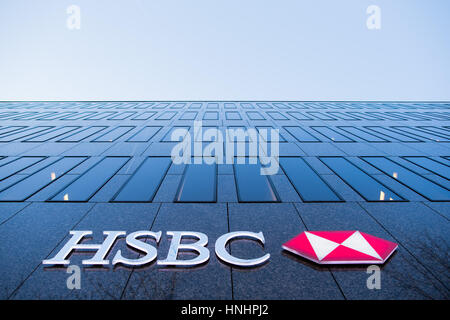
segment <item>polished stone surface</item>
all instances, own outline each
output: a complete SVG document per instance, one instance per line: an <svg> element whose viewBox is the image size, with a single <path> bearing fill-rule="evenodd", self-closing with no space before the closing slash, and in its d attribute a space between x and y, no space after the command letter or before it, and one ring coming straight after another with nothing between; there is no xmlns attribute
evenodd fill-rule
<svg viewBox="0 0 450 320"><path fill-rule="evenodd" d="M450 103L350 102L0 102L0 284L0 299L448 299L450 283L449 237L450 231ZM103 240L102 231L122 230L128 233L139 230L163 231L159 246L151 239L145 240L158 248L158 259L165 259L171 243L167 231L198 231L208 235L209 262L192 268L158 266L155 262L142 267L115 266L93 267L81 265L81 261L93 255L88 252L75 252L70 255L71 265L81 266L81 290L68 290L66 281L70 275L65 267L43 266L42 260L53 257L69 239L69 230L92 230L93 237L85 242L98 243ZM213 126L225 135L225 129L276 128L282 137L279 146L281 167L274 176L259 176L259 164L222 164L214 168L170 164L171 151L178 144L170 140L174 128L187 128L194 142L193 120L203 122L204 130ZM367 289L367 266L320 266L282 250L283 243L305 230L344 230L358 230L399 243L399 248L381 268L381 289ZM234 240L228 247L232 254L244 258L254 258L270 252L271 257L265 264L251 269L233 267L220 261L214 252L215 240L224 233L241 230L265 233L265 245L249 240ZM111 259L119 249L128 257L138 257L140 253L131 249L121 237L106 258ZM248 152L252 141L247 137L238 142ZM193 253L182 253L180 259L194 258ZM273 152L269 143L267 153Z"/></svg>

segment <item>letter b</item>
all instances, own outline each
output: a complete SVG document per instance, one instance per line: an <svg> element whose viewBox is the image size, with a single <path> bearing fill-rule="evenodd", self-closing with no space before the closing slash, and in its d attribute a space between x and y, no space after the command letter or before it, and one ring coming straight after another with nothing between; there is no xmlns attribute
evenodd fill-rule
<svg viewBox="0 0 450 320"><path fill-rule="evenodd" d="M210 253L206 246L208 242L208 237L204 234L199 232L183 231L168 231L166 235L172 236L172 239L168 255L166 259L157 261L157 265L178 266L193 266L201 264L208 261L210 256ZM192 259L186 260L181 260L177 259L179 250L188 250L197 252L198 256ZM192 243L184 244L180 244L183 237L191 237L198 239L198 241Z"/></svg>

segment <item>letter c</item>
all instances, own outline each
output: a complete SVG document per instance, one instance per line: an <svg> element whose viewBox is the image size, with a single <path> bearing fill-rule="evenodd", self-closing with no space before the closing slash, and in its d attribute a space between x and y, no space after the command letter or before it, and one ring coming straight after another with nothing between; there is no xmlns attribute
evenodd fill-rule
<svg viewBox="0 0 450 320"><path fill-rule="evenodd" d="M218 238L215 244L215 252L218 258L223 261L230 264L237 266L244 267L251 267L262 264L270 258L270 254L267 254L259 258L251 259L243 259L237 258L233 256L226 250L226 246L229 241L233 239L240 238L249 238L259 240L264 246L265 240L262 232L257 233L245 231L238 231L236 232L232 232L225 234Z"/></svg>

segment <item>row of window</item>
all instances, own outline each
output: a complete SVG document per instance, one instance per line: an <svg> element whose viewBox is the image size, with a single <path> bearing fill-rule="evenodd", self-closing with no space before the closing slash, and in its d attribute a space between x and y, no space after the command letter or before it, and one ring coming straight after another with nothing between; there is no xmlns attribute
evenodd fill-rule
<svg viewBox="0 0 450 320"><path fill-rule="evenodd" d="M54 192L44 200L51 201L84 202L89 200L128 163L133 160L129 157L103 157L82 170L77 170L82 163L87 164L88 157L23 157L17 158L5 157L0 160L0 201L24 201L46 188L51 188ZM378 170L378 174L370 173L363 166L343 157L319 157L320 161L342 180L367 201L408 201L399 189L400 185L406 186L430 201L450 201L450 157L433 158L414 156L395 159L383 157L360 157L363 163ZM170 157L147 157L127 178L109 201L114 202L152 202L172 164ZM325 178L317 173L306 160L300 157L280 157L279 162L281 169L279 173L285 175L303 202L339 202L344 201L341 195L329 185ZM234 179L227 179L225 188L235 188L239 202L278 202L282 200L272 180L280 175L272 176L260 175L261 163L250 164L247 157L247 163L230 165L230 172ZM218 177L224 176L219 174L217 164L189 164L184 167L174 202L217 202ZM386 176L400 184L385 182ZM57 186L50 186L57 181Z"/></svg>
<svg viewBox="0 0 450 320"><path fill-rule="evenodd" d="M10 120L23 121L36 120L40 121L63 120L67 121L80 120L92 121L97 120L129 120L144 121L149 119L166 121L175 119L182 120L208 120L212 121L216 120L241 121L247 120L258 121L270 120L281 121L315 121L319 120L326 121L359 121L363 120L372 121L382 121L386 120L399 121L446 121L450 120L450 114L446 112L337 112L329 112L309 111L305 112L293 111L280 112L276 111L247 111L243 112L235 111L227 111L223 112L209 111L200 112L194 111L187 111L183 113L175 111L148 111L144 112L128 111L121 112L111 111L95 112L97 111L75 112L22 112L15 111L11 112L0 112L0 120Z"/></svg>
<svg viewBox="0 0 450 320"><path fill-rule="evenodd" d="M258 109L262 110L273 109L287 110L292 109L392 109L450 109L450 103L381 103L353 102L4 102L0 104L0 109L15 109L19 108L28 109L121 109L175 109L179 110L186 109L208 109L213 110L226 109Z"/></svg>
<svg viewBox="0 0 450 320"><path fill-rule="evenodd" d="M283 126L279 127L267 126L258 126L254 128L260 132L264 129L267 133L265 138L268 142L272 141L271 129L279 128L279 142L344 142L423 142L427 141L442 142L450 142L450 126L419 126L415 127L405 126L392 126L388 127L374 126L365 126L361 127L351 126ZM172 133L178 129L184 129L192 134L193 128L189 126L174 126L167 129L161 126L146 126L142 127L132 126L107 126L97 125L88 127L76 126L8 126L0 127L0 143L13 142L46 142L50 141L59 142L80 142L84 141L95 142L114 142L121 138L127 142L172 142ZM229 126L225 128L216 126L203 126L203 132L209 129L219 130L225 138L225 129L242 130L249 129L244 126ZM236 142L248 142L250 138L246 137L244 139L237 137ZM233 141L234 137L229 135L228 140ZM196 141L200 141L200 137L195 137ZM215 140L211 137L210 141Z"/></svg>

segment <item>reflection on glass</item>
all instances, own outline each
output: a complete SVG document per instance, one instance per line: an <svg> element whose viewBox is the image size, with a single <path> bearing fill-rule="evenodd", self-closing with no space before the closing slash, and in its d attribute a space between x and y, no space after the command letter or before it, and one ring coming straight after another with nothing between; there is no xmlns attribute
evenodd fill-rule
<svg viewBox="0 0 450 320"><path fill-rule="evenodd" d="M30 128L23 130L18 131L20 132L14 132L10 134L4 135L0 138L0 142L9 142L23 138L38 133L52 129L54 127L46 126L37 126L39 127Z"/></svg>
<svg viewBox="0 0 450 320"><path fill-rule="evenodd" d="M16 159L5 164L1 166L0 167L0 180L6 179L7 178L31 166L44 159L43 157L21 157L23 158Z"/></svg>
<svg viewBox="0 0 450 320"><path fill-rule="evenodd" d="M429 171L441 176L442 177L448 180L450 179L450 168L449 166L437 161L436 160L425 157L407 157L403 158Z"/></svg>
<svg viewBox="0 0 450 320"><path fill-rule="evenodd" d="M310 128L318 132L322 135L328 138L332 141L337 142L350 142L355 141L333 129L328 127L318 126L313 126Z"/></svg>
<svg viewBox="0 0 450 320"><path fill-rule="evenodd" d="M136 127L132 126L119 126L103 134L97 138L92 141L99 142L110 142L114 141L124 135Z"/></svg>
<svg viewBox="0 0 450 320"><path fill-rule="evenodd" d="M438 184L404 167L389 159L382 157L362 157L362 159L389 176L397 175L396 180L422 195L423 196L431 201L450 201L450 191Z"/></svg>
<svg viewBox="0 0 450 320"><path fill-rule="evenodd" d="M269 176L261 175L260 170L262 165L258 164L234 164L234 171L238 196L239 202L278 202L279 200Z"/></svg>
<svg viewBox="0 0 450 320"><path fill-rule="evenodd" d="M291 157L280 157L280 164L283 170L303 201L308 202L334 202L342 201L336 194L324 181L303 159Z"/></svg>
<svg viewBox="0 0 450 320"><path fill-rule="evenodd" d="M315 137L307 132L303 128L295 126L287 126L283 128L298 140L296 141L303 142L320 142L320 140Z"/></svg>
<svg viewBox="0 0 450 320"><path fill-rule="evenodd" d="M216 183L217 173L217 168L216 164L192 164L187 166L185 172L175 199L176 202L216 202L216 191L217 187Z"/></svg>
<svg viewBox="0 0 450 320"><path fill-rule="evenodd" d="M160 131L162 127L156 126L146 126L131 137L126 141L129 142L147 142L151 140L149 139L152 139L154 135Z"/></svg>
<svg viewBox="0 0 450 320"><path fill-rule="evenodd" d="M363 171L346 159L341 157L322 157L321 160L343 180L368 201L386 201L387 197L397 201L403 201L403 198ZM383 193L379 193L381 189Z"/></svg>
<svg viewBox="0 0 450 320"><path fill-rule="evenodd" d="M0 201L23 201L55 181L62 176L81 163L86 160L86 157L65 157L47 165L47 166L28 176L23 176L25 177L14 184L0 192Z"/></svg>
<svg viewBox="0 0 450 320"><path fill-rule="evenodd" d="M108 127L104 126L92 126L94 127L83 128L82 130L78 130L74 133L61 139L57 140L59 142L79 142L89 137L106 129Z"/></svg>
<svg viewBox="0 0 450 320"><path fill-rule="evenodd" d="M402 126L397 126L393 128L395 128L403 132L406 132L415 136L438 142L443 141L450 141L444 137L437 134L433 134L429 132L424 131L417 128Z"/></svg>
<svg viewBox="0 0 450 320"><path fill-rule="evenodd" d="M91 168L69 185L52 197L49 201L60 201L64 200L66 194L70 194L71 198L70 201L88 201L104 184L108 182L123 165L128 161L129 157L106 157Z"/></svg>
<svg viewBox="0 0 450 320"><path fill-rule="evenodd" d="M371 142L386 142L389 141L382 138L368 132L360 128L349 126L340 126L339 128L344 131L354 135L366 141Z"/></svg>
<svg viewBox="0 0 450 320"><path fill-rule="evenodd" d="M155 157L157 158L147 158L129 179L119 191L112 201L115 202L145 202L152 201L171 163L171 158Z"/></svg>

